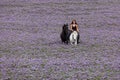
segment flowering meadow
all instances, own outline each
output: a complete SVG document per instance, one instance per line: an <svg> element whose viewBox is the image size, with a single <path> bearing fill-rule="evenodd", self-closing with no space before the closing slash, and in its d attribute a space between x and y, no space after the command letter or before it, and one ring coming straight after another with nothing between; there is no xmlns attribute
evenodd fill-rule
<svg viewBox="0 0 120 80"><path fill-rule="evenodd" d="M0 0L0 80L120 80L120 0ZM62 26L66 23L70 24L73 19L77 19L76 20L79 26L80 39L80 43L76 46L69 44L63 44L60 38L60 34L62 30Z"/></svg>

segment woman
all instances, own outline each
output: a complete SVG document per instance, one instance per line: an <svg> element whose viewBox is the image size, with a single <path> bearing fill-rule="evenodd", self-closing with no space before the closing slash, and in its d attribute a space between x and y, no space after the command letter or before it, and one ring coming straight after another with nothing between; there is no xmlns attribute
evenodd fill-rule
<svg viewBox="0 0 120 80"><path fill-rule="evenodd" d="M71 24L70 25L70 30L73 31L77 31L78 33L78 41L77 39L78 42L76 43L79 43L79 32L78 25L76 21L77 20L73 20Z"/></svg>
<svg viewBox="0 0 120 80"><path fill-rule="evenodd" d="M77 20L73 20L71 24L70 25L70 29L71 31L75 31L79 32L78 25L76 21Z"/></svg>

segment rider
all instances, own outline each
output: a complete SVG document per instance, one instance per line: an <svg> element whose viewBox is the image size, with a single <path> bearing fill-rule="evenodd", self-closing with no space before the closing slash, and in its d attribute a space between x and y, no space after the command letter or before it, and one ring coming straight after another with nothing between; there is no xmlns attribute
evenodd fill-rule
<svg viewBox="0 0 120 80"><path fill-rule="evenodd" d="M76 21L77 20L72 20L72 23L70 25L70 30L73 31L77 31L78 33L78 40L77 40L79 44L79 32L78 25Z"/></svg>

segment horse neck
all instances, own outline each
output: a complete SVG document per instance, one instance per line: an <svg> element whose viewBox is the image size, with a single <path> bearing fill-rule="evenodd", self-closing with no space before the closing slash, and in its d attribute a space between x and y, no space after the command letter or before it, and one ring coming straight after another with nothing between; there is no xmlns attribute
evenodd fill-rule
<svg viewBox="0 0 120 80"><path fill-rule="evenodd" d="M67 34L66 30L64 30L61 32L65 35L67 35Z"/></svg>
<svg viewBox="0 0 120 80"><path fill-rule="evenodd" d="M68 29L65 30L66 34L68 34Z"/></svg>
<svg viewBox="0 0 120 80"><path fill-rule="evenodd" d="M73 31L74 34L77 34L77 31Z"/></svg>
<svg viewBox="0 0 120 80"><path fill-rule="evenodd" d="M74 32L73 30L72 35L74 39L77 35L77 32L75 31Z"/></svg>

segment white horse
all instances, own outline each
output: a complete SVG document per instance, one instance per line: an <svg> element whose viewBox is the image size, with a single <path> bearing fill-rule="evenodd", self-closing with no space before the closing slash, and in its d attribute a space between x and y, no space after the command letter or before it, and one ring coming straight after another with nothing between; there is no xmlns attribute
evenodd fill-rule
<svg viewBox="0 0 120 80"><path fill-rule="evenodd" d="M77 31L73 31L70 36L69 39L71 44L74 45L72 44L77 45L78 32Z"/></svg>

